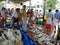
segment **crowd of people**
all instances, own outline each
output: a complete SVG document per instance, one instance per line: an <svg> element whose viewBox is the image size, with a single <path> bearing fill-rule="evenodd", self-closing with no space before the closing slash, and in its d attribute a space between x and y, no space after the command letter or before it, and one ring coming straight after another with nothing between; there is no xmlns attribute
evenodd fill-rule
<svg viewBox="0 0 60 45"><path fill-rule="evenodd" d="M3 7L1 11L0 12L0 20L6 21L7 17L10 16L11 16L13 21L12 20L12 25L13 27L16 22L21 28L23 28L25 31L27 28L27 24L31 25L36 23L34 22L42 17L43 19L43 15L42 10L37 11L39 10L32 11L34 10L32 9L28 9L28 11L26 11L26 6L24 4L22 8L23 9L17 8L14 10L13 8L11 9L9 8L7 9ZM60 15L58 10L57 9L55 14L53 14L51 9L49 9L49 10L46 14L46 18L49 19L47 18L51 18L52 21L55 17L55 19L60 19L58 15L59 14ZM3 25L2 21L0 21L0 26L2 24ZM2 18L1 19L1 17L2 17Z"/></svg>
<svg viewBox="0 0 60 45"><path fill-rule="evenodd" d="M16 22L21 28L22 26L25 31L26 27L25 24L26 26L26 18L27 14L26 16L26 9L25 11L26 7L25 4L21 10L19 9L21 8L16 8L15 11L12 7L12 9L6 9L4 6L0 12L0 17L2 17L0 20L2 21L0 21L3 26L3 22L7 23L6 22L8 16L12 17L12 21L13 19L11 27L12 26L13 27Z"/></svg>
<svg viewBox="0 0 60 45"><path fill-rule="evenodd" d="M28 9L28 11L26 11L26 6L24 5L23 6L22 9L19 8L14 9L13 8L11 9L9 8L7 9L5 7L2 7L1 11L0 11L0 17L2 17L4 22L6 22L8 16L11 16L13 21L12 21L12 26L14 26L16 22L20 27L23 28L25 31L27 27L27 23L29 23L30 25L35 23L35 18L39 18L39 16L36 16L39 15L38 10L37 10L34 12L33 9ZM2 21L1 21L1 24L3 25ZM41 12L41 9L40 12ZM1 20L2 20L2 19Z"/></svg>
<svg viewBox="0 0 60 45"><path fill-rule="evenodd" d="M60 18L60 12L57 8L53 13L52 11L54 10L49 9L48 13L46 13L47 18L48 17L52 17L58 19Z"/></svg>
<svg viewBox="0 0 60 45"><path fill-rule="evenodd" d="M60 20L60 11L59 10L55 10L55 13L52 13L52 10L50 8L49 11L46 13L46 17L48 21L49 18L51 23L52 23L53 21L56 21L56 22L53 23L53 24L56 24L57 25ZM57 20L59 20L57 21ZM57 23L57 24L56 24Z"/></svg>

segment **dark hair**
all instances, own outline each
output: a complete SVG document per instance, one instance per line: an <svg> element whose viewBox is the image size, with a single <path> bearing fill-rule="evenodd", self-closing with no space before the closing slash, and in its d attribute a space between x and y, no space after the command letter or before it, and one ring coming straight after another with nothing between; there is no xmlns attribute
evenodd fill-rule
<svg viewBox="0 0 60 45"><path fill-rule="evenodd" d="M19 3L22 5L23 5L23 3Z"/></svg>
<svg viewBox="0 0 60 45"><path fill-rule="evenodd" d="M1 11L0 14L1 16Z"/></svg>
<svg viewBox="0 0 60 45"><path fill-rule="evenodd" d="M22 6L26 8L26 5L24 5Z"/></svg>
<svg viewBox="0 0 60 45"><path fill-rule="evenodd" d="M7 8L3 7L2 6L2 10L5 10Z"/></svg>
<svg viewBox="0 0 60 45"><path fill-rule="evenodd" d="M20 8L16 8L16 11L19 12L20 10Z"/></svg>
<svg viewBox="0 0 60 45"><path fill-rule="evenodd" d="M54 11L56 12L60 11L58 10Z"/></svg>
<svg viewBox="0 0 60 45"><path fill-rule="evenodd" d="M49 12L51 12L51 9L49 9Z"/></svg>
<svg viewBox="0 0 60 45"><path fill-rule="evenodd" d="M20 10L20 8L16 8L16 10Z"/></svg>

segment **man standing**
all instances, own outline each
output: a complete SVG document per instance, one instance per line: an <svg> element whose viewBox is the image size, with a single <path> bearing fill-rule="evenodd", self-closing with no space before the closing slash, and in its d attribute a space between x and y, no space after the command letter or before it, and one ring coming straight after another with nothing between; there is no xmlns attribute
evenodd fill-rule
<svg viewBox="0 0 60 45"><path fill-rule="evenodd" d="M55 24L56 26L56 33L57 39L59 42L60 38L60 11L58 10L56 10L56 12L54 16L56 20Z"/></svg>
<svg viewBox="0 0 60 45"><path fill-rule="evenodd" d="M53 16L52 11L51 13L51 9L49 9L48 14L47 12L46 16L52 18Z"/></svg>
<svg viewBox="0 0 60 45"><path fill-rule="evenodd" d="M54 11L56 12L54 16L57 20L58 19L60 18L60 11L58 10Z"/></svg>
<svg viewBox="0 0 60 45"><path fill-rule="evenodd" d="M1 14L2 18L5 14L6 10L6 8L2 7Z"/></svg>
<svg viewBox="0 0 60 45"><path fill-rule="evenodd" d="M22 20L22 29L26 31L27 27L27 22L26 18L27 18L26 10L26 6L24 5L23 4L23 9L21 10Z"/></svg>
<svg viewBox="0 0 60 45"><path fill-rule="evenodd" d="M18 14L20 11L20 9L18 7L15 12L14 11L12 15L13 21L13 25L12 25L13 27L15 23L18 23Z"/></svg>
<svg viewBox="0 0 60 45"><path fill-rule="evenodd" d="M48 13L46 15L47 19L46 23L49 24L51 24L52 23L53 15L51 11L51 9L49 9Z"/></svg>

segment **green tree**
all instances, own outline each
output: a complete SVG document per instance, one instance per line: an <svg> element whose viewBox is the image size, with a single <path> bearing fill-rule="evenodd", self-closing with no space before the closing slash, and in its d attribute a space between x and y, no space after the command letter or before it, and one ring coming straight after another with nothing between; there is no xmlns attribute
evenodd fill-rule
<svg viewBox="0 0 60 45"><path fill-rule="evenodd" d="M0 2L0 6L4 7L6 4L5 2Z"/></svg>
<svg viewBox="0 0 60 45"><path fill-rule="evenodd" d="M50 9L55 9L55 5L57 4L57 0L46 0L47 2L47 9L52 8Z"/></svg>

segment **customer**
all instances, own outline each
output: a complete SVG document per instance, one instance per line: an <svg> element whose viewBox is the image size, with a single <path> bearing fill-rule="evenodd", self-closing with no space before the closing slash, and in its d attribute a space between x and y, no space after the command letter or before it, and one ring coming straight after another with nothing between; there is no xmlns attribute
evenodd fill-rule
<svg viewBox="0 0 60 45"><path fill-rule="evenodd" d="M12 15L13 21L13 27L16 22L18 25L18 12L21 10L18 8L17 7L15 13L14 11Z"/></svg>
<svg viewBox="0 0 60 45"><path fill-rule="evenodd" d="M54 11L56 12L54 16L57 20L58 19L60 14L59 15L59 10Z"/></svg>
<svg viewBox="0 0 60 45"><path fill-rule="evenodd" d="M28 19L30 16L30 9L28 9L27 14Z"/></svg>
<svg viewBox="0 0 60 45"><path fill-rule="evenodd" d="M26 18L27 18L26 10L26 6L24 4L23 7L21 11L22 19L22 29L26 31L27 29L27 22Z"/></svg>
<svg viewBox="0 0 60 45"><path fill-rule="evenodd" d="M58 32L58 29L60 21L60 14L59 10L54 11L56 12L54 16L55 23L54 21L54 23L56 27L56 36Z"/></svg>
<svg viewBox="0 0 60 45"><path fill-rule="evenodd" d="M1 14L2 17L5 15L6 9L5 7L2 7Z"/></svg>
<svg viewBox="0 0 60 45"><path fill-rule="evenodd" d="M52 18L53 17L53 13L51 11L53 10L49 9L48 13L46 15L48 19L48 17Z"/></svg>
<svg viewBox="0 0 60 45"><path fill-rule="evenodd" d="M3 17L1 16L1 12L0 14L0 26L3 26Z"/></svg>
<svg viewBox="0 0 60 45"><path fill-rule="evenodd" d="M20 27L21 29L22 27L22 16L20 12L20 8L18 11L18 24Z"/></svg>
<svg viewBox="0 0 60 45"><path fill-rule="evenodd" d="M30 25L34 24L34 14L33 9L31 9L30 16Z"/></svg>
<svg viewBox="0 0 60 45"><path fill-rule="evenodd" d="M49 9L48 13L46 15L47 19L46 23L49 24L51 24L53 19L53 15L51 11L51 9Z"/></svg>
<svg viewBox="0 0 60 45"><path fill-rule="evenodd" d="M12 15L14 11L14 10L12 7L11 12Z"/></svg>
<svg viewBox="0 0 60 45"><path fill-rule="evenodd" d="M27 14L27 23L29 26L30 21L29 23L29 19L31 12L30 14L31 10L32 9L28 9Z"/></svg>
<svg viewBox="0 0 60 45"><path fill-rule="evenodd" d="M9 7L8 10L9 17L10 15L11 17L12 13Z"/></svg>

